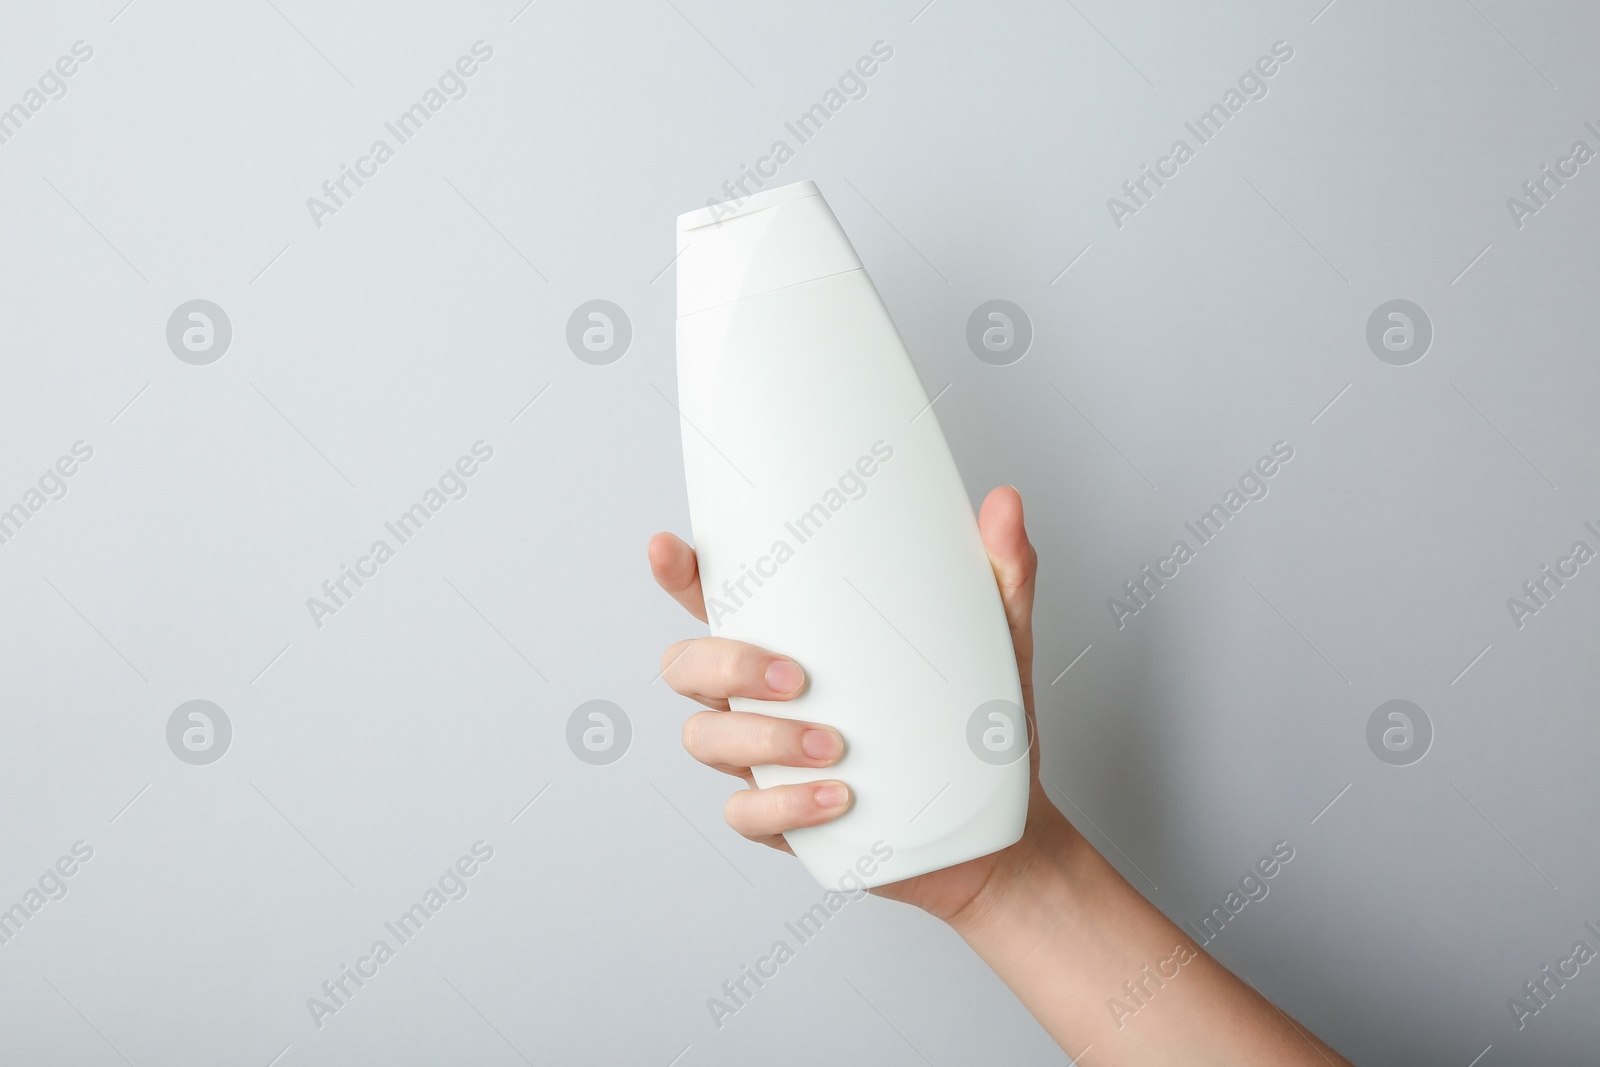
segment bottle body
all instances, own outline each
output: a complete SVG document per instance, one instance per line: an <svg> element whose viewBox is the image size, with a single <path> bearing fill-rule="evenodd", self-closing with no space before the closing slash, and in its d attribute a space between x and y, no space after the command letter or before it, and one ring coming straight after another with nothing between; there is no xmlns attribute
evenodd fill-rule
<svg viewBox="0 0 1600 1067"><path fill-rule="evenodd" d="M853 805L840 819L785 835L798 857L824 887L846 889L884 884L993 852L1018 840L1027 814L1029 740L1008 626L969 500L931 406L887 310L819 194L812 192L708 224L726 232L710 235L679 259L702 306L681 304L677 330L679 402L691 523L713 633L790 655L807 670L808 688L792 702L734 699L733 709L828 723L845 737L846 753L833 767L819 770L772 766L752 768L759 787L837 777L852 785ZM797 233L803 272L822 277L787 281ZM728 270L735 288L706 287L705 273ZM747 258L754 245L777 266L752 266Z"/></svg>

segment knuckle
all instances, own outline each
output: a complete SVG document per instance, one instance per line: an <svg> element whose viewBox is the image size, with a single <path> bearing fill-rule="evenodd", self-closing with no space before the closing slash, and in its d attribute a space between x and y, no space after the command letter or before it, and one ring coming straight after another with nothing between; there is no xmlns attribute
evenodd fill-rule
<svg viewBox="0 0 1600 1067"><path fill-rule="evenodd" d="M749 837L760 836L752 829L749 806L749 798L750 790L740 790L730 795L724 805L724 819L728 826L742 836Z"/></svg>
<svg viewBox="0 0 1600 1067"><path fill-rule="evenodd" d="M745 660L745 647L735 642L723 642L718 645L715 667L716 676L728 692L735 692L736 684L740 679Z"/></svg>
<svg viewBox="0 0 1600 1067"><path fill-rule="evenodd" d="M690 716L685 722L681 734L682 745L689 754L698 758L708 748L710 722L707 717L717 713L706 711L702 711Z"/></svg>
<svg viewBox="0 0 1600 1067"><path fill-rule="evenodd" d="M795 785L786 790L780 802L781 812L787 824L795 824L810 817L817 808L813 800L814 788L809 785Z"/></svg>
<svg viewBox="0 0 1600 1067"><path fill-rule="evenodd" d="M789 756L798 746L791 743L793 726L789 720L767 717L760 723L755 740L763 757L776 759Z"/></svg>
<svg viewBox="0 0 1600 1067"><path fill-rule="evenodd" d="M669 646L662 655L660 671L662 677L668 681L669 685L674 684L669 674L694 644L694 639L684 639Z"/></svg>
<svg viewBox="0 0 1600 1067"><path fill-rule="evenodd" d="M1034 579L1036 566L1036 558L1030 555L1012 571L1005 584L1008 592L1014 594L1026 591Z"/></svg>

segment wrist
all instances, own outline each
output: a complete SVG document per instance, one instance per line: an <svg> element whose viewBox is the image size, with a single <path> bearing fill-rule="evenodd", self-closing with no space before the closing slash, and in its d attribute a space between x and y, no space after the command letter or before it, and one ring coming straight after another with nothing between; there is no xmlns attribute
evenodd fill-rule
<svg viewBox="0 0 1600 1067"><path fill-rule="evenodd" d="M1093 853L1093 848L1049 800L1036 781L1034 788L1039 794L1032 800L1023 838L997 855L996 861L986 880L962 907L944 919L954 930L976 948L976 941L1014 925L1032 909L1042 906L1056 909L1073 888L1085 852Z"/></svg>

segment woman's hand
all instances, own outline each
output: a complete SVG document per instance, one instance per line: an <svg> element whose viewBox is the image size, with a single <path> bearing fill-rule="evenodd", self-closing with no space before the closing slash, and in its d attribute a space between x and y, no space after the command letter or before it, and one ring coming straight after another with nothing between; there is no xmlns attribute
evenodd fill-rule
<svg viewBox="0 0 1600 1067"><path fill-rule="evenodd" d="M663 654L662 676L674 690L707 706L686 720L682 742L691 756L708 766L744 780L748 788L733 793L724 809L727 823L742 836L790 852L782 833L827 822L846 812L850 803L849 783L834 779L757 789L749 767L766 764L825 769L839 760L849 740L829 725L729 710L728 697L745 697L770 701L792 699L804 689L803 667L780 653L715 636L678 641ZM1025 532L1021 499L1013 487L992 490L980 510L979 525L1006 612L1017 659L1030 738L1036 738L1032 676L1032 621L1037 555ZM1039 788L1039 748L1030 744L1031 793L1028 821L1023 840L1000 852L885 886L873 892L919 906L950 922L1005 880L1042 836L1070 829ZM702 623L707 619L694 549L672 534L660 533L649 542L648 554L656 582Z"/></svg>
<svg viewBox="0 0 1600 1067"><path fill-rule="evenodd" d="M875 893L914 904L947 922L994 970L1065 1051L1080 1058L1089 1048L1100 1066L1225 1063L1238 1067L1349 1066L1335 1052L1219 964L1118 874L1048 801L1040 786L1038 745L1030 745L1031 791L1023 839L1000 852L874 889ZM697 760L747 782L726 804L727 823L744 836L787 851L783 831L828 822L849 808L848 783L833 780L756 789L750 765L833 766L849 741L827 725L728 711L729 696L790 700L805 686L801 666L776 652L714 637L678 642L663 657L663 675L675 690L708 706L685 723L684 745ZM1036 738L1032 669L1032 614L1037 556L1025 533L1020 496L1007 486L991 491L980 512L979 525L1009 621L1031 738ZM695 553L676 536L657 534L648 550L656 580L698 619L706 620Z"/></svg>

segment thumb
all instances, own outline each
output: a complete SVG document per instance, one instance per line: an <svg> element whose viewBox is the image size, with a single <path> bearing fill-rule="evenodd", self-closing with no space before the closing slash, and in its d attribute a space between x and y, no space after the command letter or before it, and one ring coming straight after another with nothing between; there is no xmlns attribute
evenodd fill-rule
<svg viewBox="0 0 1600 1067"><path fill-rule="evenodd" d="M1003 486L991 491L983 503L978 518L980 533L994 572L1007 617L1023 683L1031 688L1031 667L1033 652L1032 612L1034 602L1037 567L1037 554L1027 536L1020 493L1013 487Z"/></svg>

